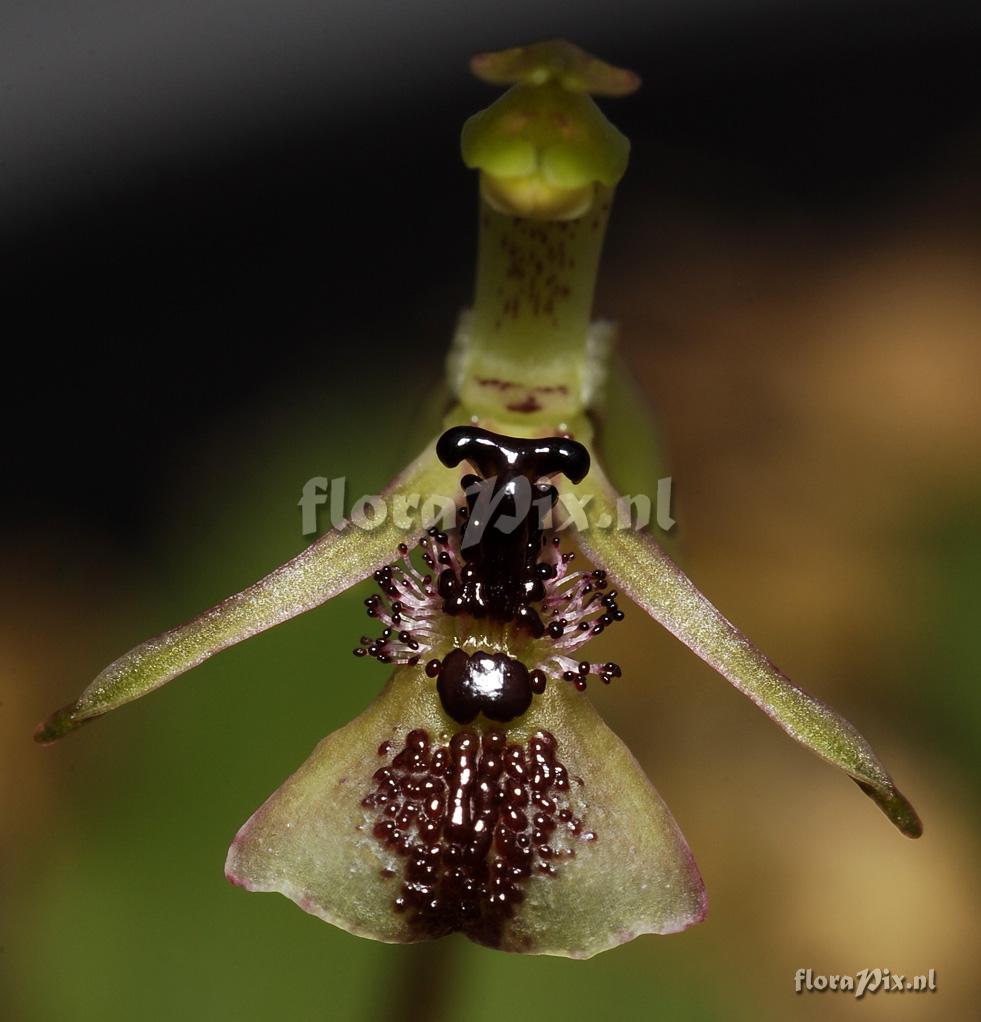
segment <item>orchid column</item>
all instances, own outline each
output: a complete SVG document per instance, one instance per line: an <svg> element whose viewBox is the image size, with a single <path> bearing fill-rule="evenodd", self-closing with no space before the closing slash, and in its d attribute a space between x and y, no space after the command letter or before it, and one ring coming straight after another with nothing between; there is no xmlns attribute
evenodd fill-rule
<svg viewBox="0 0 981 1022"><path fill-rule="evenodd" d="M630 143L604 116L587 93L620 97L639 87L637 76L596 61L568 44L556 43L475 58L471 66L480 77L495 83L517 83L494 104L471 118L463 129L462 147L465 164L480 171L480 240L474 308L461 326L450 367L462 404L473 413L554 426L589 407L601 384L606 353L589 330L595 282L613 191L626 169Z"/></svg>

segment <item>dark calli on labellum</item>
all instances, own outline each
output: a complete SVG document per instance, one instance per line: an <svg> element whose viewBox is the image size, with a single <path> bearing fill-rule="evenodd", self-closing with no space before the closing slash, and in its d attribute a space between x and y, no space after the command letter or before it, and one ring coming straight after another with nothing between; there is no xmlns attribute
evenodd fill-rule
<svg viewBox="0 0 981 1022"><path fill-rule="evenodd" d="M77 699L40 724L34 737L45 744L179 676L225 648L287 620L372 577L379 588L364 604L379 634L362 636L354 655L392 665L389 683L356 719L330 734L243 826L227 852L226 875L243 889L280 892L305 910L354 934L389 942L415 942L457 932L490 947L584 959L641 935L674 933L704 919L707 895L681 830L630 752L600 719L584 692L591 677L607 684L622 674L616 662L588 660L584 646L624 617L619 602L626 597L670 631L805 747L850 776L904 835L920 836L920 820L866 741L850 723L792 682L702 594L645 529L617 528L619 495L604 472L627 445L649 450L643 418L619 441L603 421L615 329L590 320L595 277L614 189L626 169L630 144L601 113L592 96L626 96L640 85L637 77L557 40L474 57L477 77L509 91L463 126L462 159L480 175L479 266L473 306L462 314L446 365L453 402L444 412L444 428L379 496L417 507L419 495L444 496L452 521L404 520L392 514L372 526L333 529L266 577L187 622L138 645L103 670Z"/></svg>

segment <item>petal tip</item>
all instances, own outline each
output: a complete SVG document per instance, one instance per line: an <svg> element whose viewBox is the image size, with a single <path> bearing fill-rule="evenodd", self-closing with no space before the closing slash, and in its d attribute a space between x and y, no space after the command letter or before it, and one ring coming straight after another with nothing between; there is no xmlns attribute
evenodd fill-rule
<svg viewBox="0 0 981 1022"><path fill-rule="evenodd" d="M699 875L700 893L700 899L697 908L690 918L682 922L675 932L681 932L701 923L708 917L709 911L708 896L707 891Z"/></svg>
<svg viewBox="0 0 981 1022"><path fill-rule="evenodd" d="M44 720L38 724L33 733L33 740L40 745L50 745L81 726L92 718L80 718L77 714L77 703L71 703L55 711Z"/></svg>
<svg viewBox="0 0 981 1022"><path fill-rule="evenodd" d="M243 833L251 819L237 832L229 847L224 866L224 874L227 881L234 886L250 891L254 891L259 889L256 884L249 879L247 871L243 866L241 857L243 837Z"/></svg>
<svg viewBox="0 0 981 1022"><path fill-rule="evenodd" d="M906 797L895 787L881 788L856 779L856 782L863 792L871 798L901 833L912 839L922 837L923 825L915 809Z"/></svg>
<svg viewBox="0 0 981 1022"><path fill-rule="evenodd" d="M247 890L247 891L252 889L249 884L244 878L240 877L230 869L226 867L224 875L226 880L233 886Z"/></svg>

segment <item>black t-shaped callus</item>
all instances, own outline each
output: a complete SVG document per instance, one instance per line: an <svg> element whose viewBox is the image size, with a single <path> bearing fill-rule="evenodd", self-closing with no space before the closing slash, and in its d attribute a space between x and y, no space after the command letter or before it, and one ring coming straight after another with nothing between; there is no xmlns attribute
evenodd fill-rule
<svg viewBox="0 0 981 1022"><path fill-rule="evenodd" d="M589 453L583 445L564 437L529 439L504 436L473 426L459 426L446 431L437 442L437 455L448 468L466 461L479 473L461 479L469 511L461 536L461 552L466 563L459 576L449 568L440 574L439 589L447 613L467 612L477 617L487 616L500 621L521 620L535 636L544 632L539 616L527 605L544 598L544 582L556 574L553 565L539 562L542 545L542 521L557 499L557 490L544 479L560 473L578 484L589 470Z"/></svg>
<svg viewBox="0 0 981 1022"><path fill-rule="evenodd" d="M483 479L495 476L521 476L533 482L540 478L562 473L574 483L581 482L588 472L590 465L589 453L583 445L566 437L555 437L532 439L511 437L497 434L475 426L458 426L447 430L438 440L436 450L439 458L446 467L455 467L466 459Z"/></svg>

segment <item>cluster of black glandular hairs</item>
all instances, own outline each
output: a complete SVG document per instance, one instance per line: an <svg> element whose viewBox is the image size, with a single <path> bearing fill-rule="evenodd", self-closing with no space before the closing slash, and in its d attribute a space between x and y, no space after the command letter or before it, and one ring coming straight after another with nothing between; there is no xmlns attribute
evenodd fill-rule
<svg viewBox="0 0 981 1022"><path fill-rule="evenodd" d="M617 603L618 593L614 590L607 592L608 581L605 569L595 569L585 575L581 583L565 594L565 602L569 605L564 617L561 604L550 608L547 634L558 644L564 639L568 628L574 624L575 647L600 634L609 626L624 620L625 615ZM606 685L623 673L615 662L593 664L588 661L579 661L574 671L567 669L562 672L562 679L573 683L580 692L587 688L586 677L595 672ZM562 574L575 556L573 552L560 555ZM604 611L591 619L582 616L590 613L598 600ZM550 540L556 550L561 542L557 536ZM547 546L548 536L543 541ZM578 619L573 623L570 618Z"/></svg>
<svg viewBox="0 0 981 1022"><path fill-rule="evenodd" d="M361 645L352 650L356 657L371 656L383 663L391 663L394 659L390 651L395 628L402 624L402 605L398 588L393 578L393 566L386 566L373 573L373 578L389 601L389 615L392 625L386 625L379 637L361 636ZM399 651L409 649L410 655L406 658L400 657L398 661L413 666L419 662L420 657L412 654L421 649L421 645L409 630L400 629L397 634ZM376 594L365 599L366 615L371 618L377 618L382 605L382 598ZM447 542L446 534L430 528L429 536L439 536L443 544ZM407 544L399 544L399 553L403 556L408 554ZM424 581L428 585L432 579L427 577ZM420 545L425 545L425 540L420 538ZM433 559L426 554L427 563Z"/></svg>
<svg viewBox="0 0 981 1022"><path fill-rule="evenodd" d="M524 897L522 888L533 875L553 876L560 861L575 855L571 840L596 841L596 832L586 831L569 806L570 779L565 768L556 758L557 742L549 732L539 731L525 744L507 744L503 731L457 732L448 745L432 748L430 736L422 729L408 732L403 749L374 774L375 791L361 801L366 809L379 811L372 824L372 835L400 860L402 887L393 902L395 911L407 914L410 927L422 937L438 937L458 930L487 945L499 947L504 926ZM387 741L378 750L380 756L390 756L392 745ZM386 866L381 875L393 879L400 871Z"/></svg>

